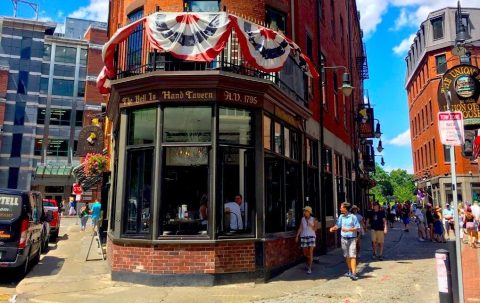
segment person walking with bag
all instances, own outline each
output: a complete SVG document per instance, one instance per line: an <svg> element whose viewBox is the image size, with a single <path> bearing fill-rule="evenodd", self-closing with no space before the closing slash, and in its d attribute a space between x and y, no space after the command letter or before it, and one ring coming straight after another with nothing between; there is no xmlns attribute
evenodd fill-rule
<svg viewBox="0 0 480 303"><path fill-rule="evenodd" d="M310 206L306 206L302 209L304 210L304 215L301 220L300 226L297 232L296 238L296 242L300 241L302 250L303 248L303 253L307 260L306 264L307 268L307 274L312 274L313 253L316 242L316 231L318 227L318 220L312 216L312 209Z"/></svg>

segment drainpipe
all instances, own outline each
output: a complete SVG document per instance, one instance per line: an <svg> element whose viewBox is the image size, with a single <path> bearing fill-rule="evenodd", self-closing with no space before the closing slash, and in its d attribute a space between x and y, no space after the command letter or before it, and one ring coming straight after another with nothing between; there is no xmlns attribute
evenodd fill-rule
<svg viewBox="0 0 480 303"><path fill-rule="evenodd" d="M324 168L325 164L324 161L323 152L325 147L324 140L324 111L323 88L324 83L323 79L324 75L321 64L321 24L320 26L322 16L321 15L321 0L317 0L317 29L318 35L317 37L318 41L317 50L318 54L317 54L320 70L321 79L320 90L319 97L320 95L320 115L319 119L320 143L320 158L319 156L320 163L319 167L320 171L320 175L319 179L320 185L320 197L321 231L321 239L320 252L325 255L327 251L327 237L326 214L325 216L326 210L324 174Z"/></svg>
<svg viewBox="0 0 480 303"><path fill-rule="evenodd" d="M291 0L291 16L292 34L292 40L296 42L295 25L295 0Z"/></svg>

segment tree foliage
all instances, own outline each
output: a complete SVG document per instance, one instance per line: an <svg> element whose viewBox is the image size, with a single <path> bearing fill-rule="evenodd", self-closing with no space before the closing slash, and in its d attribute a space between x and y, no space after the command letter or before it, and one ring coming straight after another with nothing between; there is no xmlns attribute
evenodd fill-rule
<svg viewBox="0 0 480 303"><path fill-rule="evenodd" d="M388 201L393 202L393 200L403 201L408 200L412 200L415 198L413 193L415 189L413 175L408 174L406 170L397 169L390 172L385 171L382 167L377 164L375 173L372 177L376 182L376 186L370 190L370 193L375 195L375 199L383 204Z"/></svg>

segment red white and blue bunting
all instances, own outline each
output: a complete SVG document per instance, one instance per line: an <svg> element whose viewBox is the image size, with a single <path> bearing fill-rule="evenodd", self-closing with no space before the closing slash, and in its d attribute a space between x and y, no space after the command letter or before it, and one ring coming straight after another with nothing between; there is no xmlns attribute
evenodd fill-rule
<svg viewBox="0 0 480 303"><path fill-rule="evenodd" d="M229 15L225 12L211 13L164 13L160 12L140 19L119 29L104 46L102 55L105 66L97 78L97 87L102 95L110 92L109 79L115 78L114 55L116 46L127 39L139 25L144 24L148 41L153 48L169 53L178 58L183 60L209 62L215 59L225 47L233 29L237 35L243 57L251 65L264 72L276 72L282 69L290 54L300 67L301 66L305 73L311 77L317 78L319 75L310 59L302 53L299 47L292 41L281 34L265 27L252 23L233 15Z"/></svg>
<svg viewBox="0 0 480 303"><path fill-rule="evenodd" d="M199 13L193 14L185 13L181 14L175 13L158 13L148 17L146 23L148 39L153 47L163 51L168 52L179 59L193 61L202 61L209 62L215 59L224 48L231 31L231 23L227 13Z"/></svg>

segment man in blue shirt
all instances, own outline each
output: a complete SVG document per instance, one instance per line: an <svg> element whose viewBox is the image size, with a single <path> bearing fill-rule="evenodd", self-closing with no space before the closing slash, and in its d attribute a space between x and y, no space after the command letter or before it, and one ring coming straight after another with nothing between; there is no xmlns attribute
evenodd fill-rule
<svg viewBox="0 0 480 303"><path fill-rule="evenodd" d="M449 239L449 233L451 228L453 232L455 232L454 227L454 212L449 203L446 203L446 207L447 208L443 209L442 214L444 222L444 226L445 230L446 238Z"/></svg>
<svg viewBox="0 0 480 303"><path fill-rule="evenodd" d="M341 244L342 248L349 272L344 276L350 277L354 281L358 280L358 277L356 275L356 239L357 233L361 227L355 215L349 212L351 207L350 203L345 202L341 204L340 210L341 214L337 220L336 225L330 228L330 232L334 232L339 229L341 230Z"/></svg>
<svg viewBox="0 0 480 303"><path fill-rule="evenodd" d="M93 231L95 231L99 218L100 220L101 212L101 204L99 201L95 201L91 207L91 215Z"/></svg>

